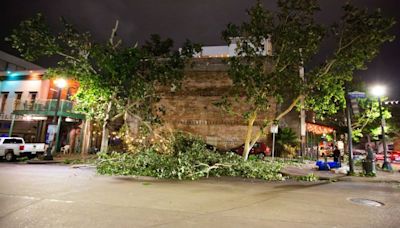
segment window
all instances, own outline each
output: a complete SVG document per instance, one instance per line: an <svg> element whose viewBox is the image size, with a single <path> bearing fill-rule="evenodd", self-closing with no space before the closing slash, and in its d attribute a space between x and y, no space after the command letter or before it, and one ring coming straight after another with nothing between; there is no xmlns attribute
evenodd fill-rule
<svg viewBox="0 0 400 228"><path fill-rule="evenodd" d="M15 64L9 63L8 62L7 69L5 70L10 71L16 71L17 67Z"/></svg>
<svg viewBox="0 0 400 228"><path fill-rule="evenodd" d="M29 92L29 101L31 105L34 104L37 98L37 92Z"/></svg>
<svg viewBox="0 0 400 228"><path fill-rule="evenodd" d="M8 95L8 92L2 92L1 95L1 101L0 112L3 113L4 113L6 107Z"/></svg>
<svg viewBox="0 0 400 228"><path fill-rule="evenodd" d="M71 100L72 94L72 88L68 88L66 98L66 100Z"/></svg>
<svg viewBox="0 0 400 228"><path fill-rule="evenodd" d="M13 143L14 140L12 139L5 139L3 143L4 144L9 144Z"/></svg>
<svg viewBox="0 0 400 228"><path fill-rule="evenodd" d="M15 100L14 106L14 110L20 109L22 96L22 92L15 92L16 95Z"/></svg>
<svg viewBox="0 0 400 228"><path fill-rule="evenodd" d="M0 71L6 71L7 62L3 60L0 59Z"/></svg>
<svg viewBox="0 0 400 228"><path fill-rule="evenodd" d="M21 144L24 142L20 139L16 139L12 138L10 139L4 139L3 144Z"/></svg>
<svg viewBox="0 0 400 228"><path fill-rule="evenodd" d="M27 69L25 68L20 66L16 66L16 70L19 71L23 71Z"/></svg>
<svg viewBox="0 0 400 228"><path fill-rule="evenodd" d="M58 97L58 93L57 89L55 89L51 88L50 90L52 91L51 98L52 99L57 99Z"/></svg>

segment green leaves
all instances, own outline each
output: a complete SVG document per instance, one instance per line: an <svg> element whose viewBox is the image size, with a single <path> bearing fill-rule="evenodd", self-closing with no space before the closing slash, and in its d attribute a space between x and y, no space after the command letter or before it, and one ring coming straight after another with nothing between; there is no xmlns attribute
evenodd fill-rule
<svg viewBox="0 0 400 228"><path fill-rule="evenodd" d="M366 64L376 56L383 43L392 41L394 37L388 32L395 23L393 19L384 17L379 9L373 12L359 9L349 4L343 7L344 14L340 21L330 26L319 24L315 19L315 15L320 9L316 0L278 0L278 11L272 11L263 8L259 0L256 5L247 11L250 20L239 25L228 24L222 35L227 43L236 42L238 56L229 58L229 74L236 88L235 91L241 96L245 96L254 109L263 109L273 100L288 104L300 95L304 95L306 99L306 108L315 112L320 116L330 115L345 106L344 83L351 81L356 70L366 70ZM320 64L315 64L315 59L324 40L333 38L336 43L331 55L325 58L320 58ZM271 40L273 53L271 57L261 55L266 39ZM299 69L302 66L307 66L303 81L299 75ZM310 63L313 57L314 62Z"/></svg>
<svg viewBox="0 0 400 228"><path fill-rule="evenodd" d="M241 157L232 153L222 154L207 150L204 142L192 136L179 133L174 136L173 142L174 153L170 154L161 154L157 153L150 147L143 147L142 152L134 154L122 153L100 154L97 166L97 170L100 174L113 175L121 175L150 176L162 179L174 179L185 180L183 179L195 180L203 177L216 176L238 176L248 178L255 178L273 181L284 179L280 173L281 168L285 165L281 162L275 162L259 160L250 160L244 163Z"/></svg>
<svg viewBox="0 0 400 228"><path fill-rule="evenodd" d="M238 56L229 58L229 74L233 81L234 85L241 96L245 96L254 107L254 109L263 110L268 107L273 98L280 103L284 101L296 98L299 94L304 93L307 87L298 74L299 68L303 61L310 59L318 50L319 44L324 36L325 30L321 25L316 24L313 20L314 15L318 8L315 1L301 0L303 1L278 1L279 11L275 12L264 9L260 2L247 11L250 20L239 25L229 24L223 34L224 39L229 43L232 41L236 42L237 47L236 51ZM272 42L273 52L273 56L265 56L262 54L268 41Z"/></svg>
<svg viewBox="0 0 400 228"><path fill-rule="evenodd" d="M44 18L42 14L37 14L36 16L30 19L21 22L18 28L14 29L12 35L4 40L11 42L11 46L19 51L24 58L31 61L35 60L43 56L51 56L55 54L60 48L56 41L56 37L51 36L50 28L45 24Z"/></svg>
<svg viewBox="0 0 400 228"><path fill-rule="evenodd" d="M368 97L363 99L357 99L359 106L361 110L360 114L355 117L352 124L353 132L353 140L357 141L366 134L376 137L380 133L381 129L380 130L381 119L379 111L379 104L377 98ZM388 120L392 117L390 111L386 108L382 106L382 112L383 118ZM384 102L387 98L383 98Z"/></svg>
<svg viewBox="0 0 400 228"><path fill-rule="evenodd" d="M172 40L168 38L164 40L161 39L160 35L156 34L152 34L150 38L150 41L146 41L144 46L143 47L144 50L151 55L162 57L166 55L168 56L169 55L171 51L171 47L173 46L173 42Z"/></svg>
<svg viewBox="0 0 400 228"><path fill-rule="evenodd" d="M93 118L98 122L107 122L124 112L141 120L155 120L152 105L159 100L155 89L157 85L178 85L183 76L183 69L188 58L192 57L193 53L201 50L199 44L194 44L187 40L181 52L171 50L174 42L170 39L163 39L158 35L153 35L141 48L137 45L129 46L121 46L122 40L116 36L118 20L108 43L98 43L92 40L90 33L86 32L80 32L65 20L61 18L63 29L58 33L53 33L47 25L42 15L38 14L33 18L23 21L18 28L14 29L12 34L7 40L11 42L13 47L18 49L24 57L30 60L37 59L44 56L57 56L61 59L56 67L49 69L46 74L48 78L62 76L76 80L80 83L79 91L75 98L79 103L75 109L87 114L89 118ZM107 108L109 103L112 108Z"/></svg>

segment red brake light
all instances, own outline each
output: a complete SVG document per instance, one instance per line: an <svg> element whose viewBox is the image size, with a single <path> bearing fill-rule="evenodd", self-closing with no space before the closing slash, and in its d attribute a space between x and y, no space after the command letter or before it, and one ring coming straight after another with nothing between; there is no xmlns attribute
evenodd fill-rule
<svg viewBox="0 0 400 228"><path fill-rule="evenodd" d="M24 145L20 145L19 148L19 150L24 150Z"/></svg>

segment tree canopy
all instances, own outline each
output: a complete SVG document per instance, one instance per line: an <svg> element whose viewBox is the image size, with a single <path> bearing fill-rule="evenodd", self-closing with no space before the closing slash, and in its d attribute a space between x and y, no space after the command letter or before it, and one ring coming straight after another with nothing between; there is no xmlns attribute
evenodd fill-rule
<svg viewBox="0 0 400 228"><path fill-rule="evenodd" d="M11 42L13 47L20 51L21 56L29 60L35 60L44 56L57 56L61 58L56 67L48 69L46 74L50 77L65 77L73 79L80 83L79 91L76 97L79 102L78 109L97 121L103 123L102 150L107 150L108 132L109 123L118 118L131 116L141 121L150 121L155 119L152 104L158 100L155 89L157 85L164 85L177 86L183 75L183 69L187 60L192 56L194 51L199 51L200 46L187 40L180 51L173 51L173 41L169 39L163 39L158 35L152 35L150 40L142 46L136 45L124 45L117 35L118 20L107 43L94 42L89 32L80 32L62 18L63 29L57 33L53 31L47 26L44 17L39 13L35 17L21 22L18 28L14 29L12 34L7 40Z"/></svg>
<svg viewBox="0 0 400 228"><path fill-rule="evenodd" d="M227 43L233 43L237 45L236 51L237 55L229 58L229 73L234 85L236 95L245 97L252 107L252 111L244 115L248 123L248 130L245 138L245 151L249 151L262 134L266 125L261 126L259 131L253 134L253 125L257 115L265 111L276 102L284 107L281 113L278 112L273 120L265 120L265 122L277 122L295 107L299 107L299 101L304 99L303 107L320 115L334 114L338 109L343 108L345 103L345 84L351 81L356 70L365 70L367 65L378 53L383 43L392 41L394 37L388 32L394 24L394 20L383 16L380 10L371 12L366 9L359 9L347 3L343 7L343 15L338 22L329 26L319 23L316 19L316 14L320 9L316 0L277 0L278 6L277 12L262 8L262 4L258 1L256 5L247 11L250 20L239 25L229 24L222 35ZM333 42L333 48L331 54L326 57L318 56L322 43L328 41ZM272 53L267 53L266 48L269 41L272 45ZM300 77L303 65L306 67L304 77ZM248 155L244 153L246 160Z"/></svg>

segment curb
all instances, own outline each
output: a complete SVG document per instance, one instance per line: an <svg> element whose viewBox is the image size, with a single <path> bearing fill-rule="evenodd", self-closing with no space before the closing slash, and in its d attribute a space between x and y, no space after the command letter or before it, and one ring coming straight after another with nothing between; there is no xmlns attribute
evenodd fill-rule
<svg viewBox="0 0 400 228"><path fill-rule="evenodd" d="M280 173L283 175L291 177L300 177L312 174L317 177L318 177L319 180L327 180L329 181L338 180L341 178L345 177L345 175L343 174L334 174L327 171L319 171L304 169L295 168L291 167L291 168L282 169Z"/></svg>
<svg viewBox="0 0 400 228"><path fill-rule="evenodd" d="M349 182L358 182L375 183L391 183L400 184L400 180L387 179L383 179L378 177L359 177L346 176L339 178L340 181ZM378 179L375 179L376 178Z"/></svg>
<svg viewBox="0 0 400 228"><path fill-rule="evenodd" d="M89 164L73 164L75 165L71 165L70 167L75 169L84 168L94 168L95 170L96 166L95 165Z"/></svg>
<svg viewBox="0 0 400 228"><path fill-rule="evenodd" d="M26 161L27 163L28 164L57 164L61 163L61 161L53 160L30 160Z"/></svg>
<svg viewBox="0 0 400 228"><path fill-rule="evenodd" d="M114 179L125 180L143 181L160 182L167 180L165 179L158 179L154 177L144 176L108 176L111 177Z"/></svg>

